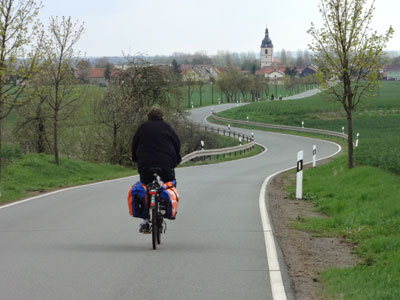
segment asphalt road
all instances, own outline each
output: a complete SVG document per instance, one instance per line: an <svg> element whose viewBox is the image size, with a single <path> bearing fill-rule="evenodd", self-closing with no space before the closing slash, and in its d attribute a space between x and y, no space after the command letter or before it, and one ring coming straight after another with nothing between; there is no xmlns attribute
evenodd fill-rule
<svg viewBox="0 0 400 300"><path fill-rule="evenodd" d="M91 299L273 299L271 290L263 228L261 222L258 200L261 186L265 178L276 172L296 165L296 153L300 150L305 150L305 161L311 160L312 146L316 143L319 158L330 155L338 150L338 146L327 142L287 135L255 131L256 141L269 149L262 154L251 158L213 165L179 168L176 172L181 200L176 221L168 221L167 234L162 236L162 245L155 251L151 248L151 235L143 235L138 232L139 220L129 216L126 198L129 186L137 181L137 177L133 177L80 187L49 195L12 206L0 208L0 300ZM194 119L202 121L212 108L196 109L192 114ZM292 299L290 280L285 276L285 264L281 263L287 298ZM222 110L227 105L220 105L213 110Z"/></svg>

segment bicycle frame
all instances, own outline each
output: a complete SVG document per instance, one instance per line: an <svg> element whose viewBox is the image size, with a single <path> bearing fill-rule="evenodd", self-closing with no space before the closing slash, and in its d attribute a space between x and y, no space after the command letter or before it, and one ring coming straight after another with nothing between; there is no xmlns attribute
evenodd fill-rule
<svg viewBox="0 0 400 300"><path fill-rule="evenodd" d="M157 244L160 244L161 240L161 236L160 236L164 228L164 234L166 231L166 224L163 220L163 218L160 212L160 200L161 180L157 173L154 173L155 180L152 183L148 184L148 194L150 197L150 206L148 218L149 222L151 226L150 230L152 234L152 239L153 249L155 250ZM163 229L163 225L165 226Z"/></svg>

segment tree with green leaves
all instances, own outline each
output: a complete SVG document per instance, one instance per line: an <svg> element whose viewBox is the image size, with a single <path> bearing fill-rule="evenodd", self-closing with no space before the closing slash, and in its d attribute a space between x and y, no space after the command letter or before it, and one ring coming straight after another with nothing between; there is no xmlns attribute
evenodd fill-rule
<svg viewBox="0 0 400 300"><path fill-rule="evenodd" d="M314 54L314 61L319 68L317 76L323 88L331 95L331 99L340 102L347 115L348 133L348 168L355 167L353 148L353 111L364 98L374 95L379 85L378 76L384 54L383 50L395 31L390 27L384 35L380 35L371 29L375 1L368 5L369 0L321 0L319 6L323 21L323 27L319 29L312 23L308 32L313 39L310 49Z"/></svg>
<svg viewBox="0 0 400 300"><path fill-rule="evenodd" d="M36 71L36 64L39 58L39 51L42 35L40 26L37 22L37 18L41 5L32 0L0 0L0 179L1 181L2 158L1 152L3 135L2 126L3 121L15 107L25 104L23 103L30 99L22 95L28 81ZM36 39L38 37L39 43L35 44ZM10 81L11 78L15 78L14 82Z"/></svg>
<svg viewBox="0 0 400 300"><path fill-rule="evenodd" d="M43 73L45 65L44 63L38 65L38 72L29 80L29 84L23 93L30 99L27 104L16 108L16 111L19 117L14 132L15 136L17 136L19 144L28 151L35 151L38 153L51 153L51 149L52 149L48 134L48 128L51 127L51 112L48 104L48 95L46 86L48 82L44 72Z"/></svg>
<svg viewBox="0 0 400 300"><path fill-rule="evenodd" d="M172 64L173 73L178 77L176 78L181 78L181 73L182 71L179 64L178 63L176 59L173 59Z"/></svg>
<svg viewBox="0 0 400 300"><path fill-rule="evenodd" d="M80 59L77 63L75 67L75 71L76 75L81 83L88 83L89 81L90 69L91 71L92 66L89 60L87 59Z"/></svg>
<svg viewBox="0 0 400 300"><path fill-rule="evenodd" d="M114 66L110 63L107 63L105 67L104 73L104 77L109 83L111 79L112 68L113 70Z"/></svg>
<svg viewBox="0 0 400 300"><path fill-rule="evenodd" d="M48 79L47 88L48 86L48 103L52 111L53 127L53 150L56 164L59 165L59 140L58 142L60 121L68 117L76 109L75 105L82 97L83 88L79 91L76 89L77 81L72 67L76 64L76 59L74 47L80 38L84 30L83 24L73 23L71 17L67 18L63 17L60 19L57 17L51 17L49 27L49 32L45 42L44 51L44 58L46 63L44 76Z"/></svg>

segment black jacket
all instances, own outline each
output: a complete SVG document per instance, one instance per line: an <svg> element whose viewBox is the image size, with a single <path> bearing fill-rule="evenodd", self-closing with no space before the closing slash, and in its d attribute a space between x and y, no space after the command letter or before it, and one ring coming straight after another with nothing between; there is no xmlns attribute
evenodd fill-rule
<svg viewBox="0 0 400 300"><path fill-rule="evenodd" d="M181 145L180 140L170 125L161 118L152 118L140 125L133 138L132 145L132 160L138 163L138 168L150 167L171 168L175 168L181 161L180 151Z"/></svg>

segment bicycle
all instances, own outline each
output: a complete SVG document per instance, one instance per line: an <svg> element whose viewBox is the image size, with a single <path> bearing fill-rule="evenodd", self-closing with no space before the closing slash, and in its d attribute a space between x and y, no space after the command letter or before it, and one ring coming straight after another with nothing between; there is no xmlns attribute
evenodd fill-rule
<svg viewBox="0 0 400 300"><path fill-rule="evenodd" d="M166 232L166 223L163 218L163 210L164 208L160 206L160 194L162 185L160 176L157 174L161 172L161 168L151 168L151 172L153 173L154 178L153 182L147 185L147 189L150 200L150 206L149 210L148 219L150 226L150 231L152 235L152 246L155 251L157 247L161 242L161 234Z"/></svg>

